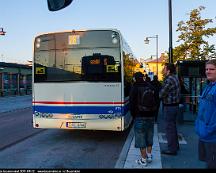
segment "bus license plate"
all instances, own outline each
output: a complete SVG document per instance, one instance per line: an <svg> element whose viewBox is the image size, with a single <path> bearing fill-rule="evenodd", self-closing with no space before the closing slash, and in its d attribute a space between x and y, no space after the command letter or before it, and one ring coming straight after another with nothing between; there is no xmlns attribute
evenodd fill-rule
<svg viewBox="0 0 216 173"><path fill-rule="evenodd" d="M67 122L66 125L68 128L86 128L86 123L84 122Z"/></svg>

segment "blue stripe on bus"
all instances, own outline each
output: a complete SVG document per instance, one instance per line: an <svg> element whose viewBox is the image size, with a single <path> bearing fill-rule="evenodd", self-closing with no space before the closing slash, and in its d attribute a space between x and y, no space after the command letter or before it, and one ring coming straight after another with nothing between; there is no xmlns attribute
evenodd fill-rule
<svg viewBox="0 0 216 173"><path fill-rule="evenodd" d="M126 114L129 110L129 104L126 104L123 108L124 114Z"/></svg>
<svg viewBox="0 0 216 173"><path fill-rule="evenodd" d="M121 106L116 107L110 106L33 106L33 110L38 112L51 113L66 113L83 114L107 114L122 113L122 110L124 113L122 114L126 114L128 110L128 105L123 107L123 111Z"/></svg>

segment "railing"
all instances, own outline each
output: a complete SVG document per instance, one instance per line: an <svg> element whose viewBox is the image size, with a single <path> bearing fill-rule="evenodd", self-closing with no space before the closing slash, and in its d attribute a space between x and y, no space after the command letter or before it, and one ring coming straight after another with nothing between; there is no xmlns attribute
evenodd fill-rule
<svg viewBox="0 0 216 173"><path fill-rule="evenodd" d="M178 122L181 123L185 122L186 121L194 122L196 118L198 110L198 100L200 96L193 96L189 94L185 94L181 96L183 97L183 103L181 103L179 107L180 109L178 117Z"/></svg>
<svg viewBox="0 0 216 173"><path fill-rule="evenodd" d="M193 112L194 113L196 113L198 110L198 100L200 96L194 96L187 94L181 96L185 97L184 98L186 106L187 105L189 105L189 110Z"/></svg>
<svg viewBox="0 0 216 173"><path fill-rule="evenodd" d="M18 89L3 89L5 90L0 89L0 96L2 97L6 96L19 95L28 95L32 93L32 89L30 88L26 89L28 88L20 88L19 92Z"/></svg>

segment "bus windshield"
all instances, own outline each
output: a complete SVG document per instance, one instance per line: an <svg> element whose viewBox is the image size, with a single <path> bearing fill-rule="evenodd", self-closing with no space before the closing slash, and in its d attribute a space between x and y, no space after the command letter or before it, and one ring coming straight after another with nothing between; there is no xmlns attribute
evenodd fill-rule
<svg viewBox="0 0 216 173"><path fill-rule="evenodd" d="M120 45L120 39L118 33L114 31L108 31L104 30L98 31L90 30L92 31L77 31L58 33L47 34L36 37L34 47L34 82L55 82L76 81L113 82L121 82Z"/></svg>

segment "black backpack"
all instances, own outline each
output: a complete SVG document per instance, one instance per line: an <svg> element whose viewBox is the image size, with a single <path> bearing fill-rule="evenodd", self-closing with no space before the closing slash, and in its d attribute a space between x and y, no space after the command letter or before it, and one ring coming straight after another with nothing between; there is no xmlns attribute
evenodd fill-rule
<svg viewBox="0 0 216 173"><path fill-rule="evenodd" d="M138 110L142 112L147 111L155 111L157 108L157 103L155 94L156 94L154 89L149 86L144 86L146 87L139 87L138 90Z"/></svg>

